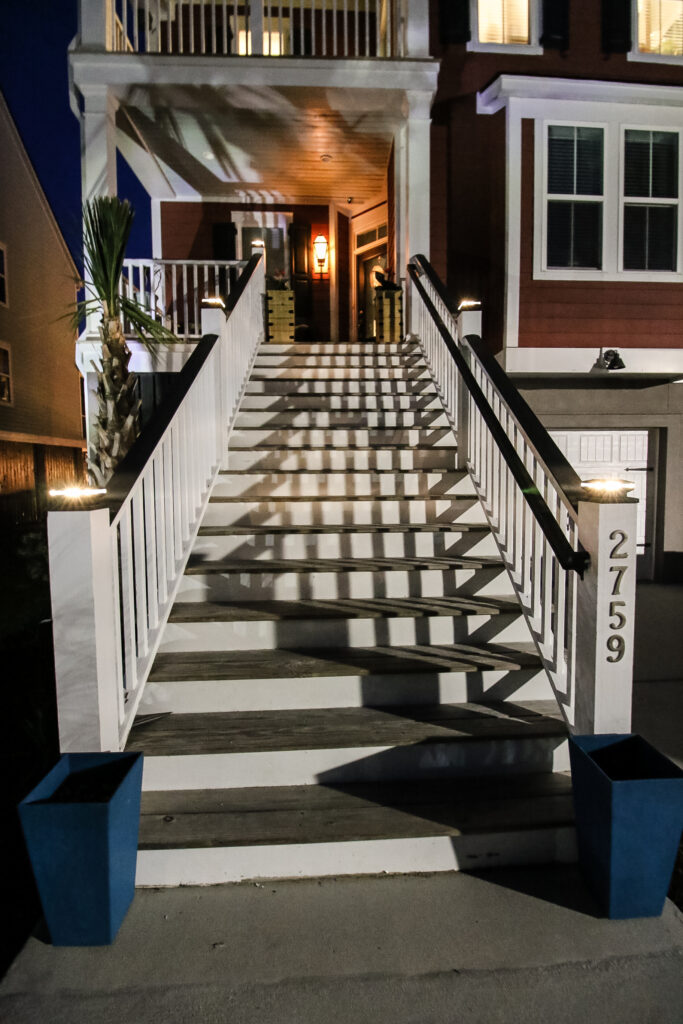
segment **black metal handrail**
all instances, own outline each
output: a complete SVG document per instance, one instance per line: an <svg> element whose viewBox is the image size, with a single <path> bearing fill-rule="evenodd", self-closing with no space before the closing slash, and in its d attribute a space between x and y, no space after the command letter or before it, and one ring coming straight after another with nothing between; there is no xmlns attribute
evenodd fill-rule
<svg viewBox="0 0 683 1024"><path fill-rule="evenodd" d="M505 371L481 341L468 337L466 341L510 412L525 439L548 475L553 481L558 491L566 500L568 506L576 511L579 501L586 498L581 483L581 479L553 440L539 419L516 388ZM458 311L452 298L425 257L417 254L411 261L411 265L422 275L426 276L446 307L453 316L458 316Z"/></svg>
<svg viewBox="0 0 683 1024"><path fill-rule="evenodd" d="M582 577L589 562L589 554L583 550L574 550L506 433L480 387L458 346L439 314L423 286L416 265L411 261L408 271L426 306L468 390L532 513L562 568L575 571ZM501 395L507 403L507 395L517 391L501 369L506 381L506 393ZM543 432L544 428L529 409L536 422L536 429ZM425 257L417 257L424 264L428 265ZM435 277L430 267L430 281ZM451 308L450 303L444 298L447 308ZM537 438L543 447L543 438ZM520 403L525 401L518 395ZM443 289L439 293L443 299Z"/></svg>
<svg viewBox="0 0 683 1024"><path fill-rule="evenodd" d="M200 339L194 351L178 374L170 390L155 411L149 422L112 475L106 486L107 494L88 503L89 508L109 508L110 519L113 520L135 485L181 404L201 370L218 340L218 335L206 335ZM249 259L234 288L225 301L225 311L226 317L232 312L244 291L262 255L258 253Z"/></svg>

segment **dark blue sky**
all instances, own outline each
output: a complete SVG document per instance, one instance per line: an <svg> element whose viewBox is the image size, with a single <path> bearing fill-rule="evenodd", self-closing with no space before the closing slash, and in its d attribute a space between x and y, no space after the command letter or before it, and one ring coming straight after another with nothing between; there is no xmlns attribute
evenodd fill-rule
<svg viewBox="0 0 683 1024"><path fill-rule="evenodd" d="M80 138L79 125L70 108L68 89L67 48L77 31L77 0L0 0L2 28L0 32L0 86L30 158L66 241L79 266L81 261L80 190ZM148 195L120 157L118 163L118 194L130 198L137 212L128 251L130 257L151 256L151 235Z"/></svg>

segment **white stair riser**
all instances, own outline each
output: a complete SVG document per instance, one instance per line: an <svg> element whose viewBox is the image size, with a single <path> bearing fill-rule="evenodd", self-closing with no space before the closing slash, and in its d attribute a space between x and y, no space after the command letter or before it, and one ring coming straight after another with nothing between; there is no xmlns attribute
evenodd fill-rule
<svg viewBox="0 0 683 1024"><path fill-rule="evenodd" d="M483 643L488 642L498 643L531 642L528 629L522 615L499 614L495 615L475 615L357 619L266 620L228 622L217 622L167 623L159 653L237 650L271 650L292 648L361 647L442 644L465 642Z"/></svg>
<svg viewBox="0 0 683 1024"><path fill-rule="evenodd" d="M408 356L414 354L420 354L421 350L419 344L412 342L408 343L404 342L395 344L387 343L321 343L311 342L281 343L267 342L259 347L259 355L275 354L298 355L336 355L341 354L366 355L392 355L399 354Z"/></svg>
<svg viewBox="0 0 683 1024"><path fill-rule="evenodd" d="M319 474L303 472L297 474L221 473L216 480L211 499L242 497L267 500L273 497L302 497L319 498L344 496L352 499L358 497L438 497L448 495L474 497L476 493L470 477L462 473L386 473L382 474L344 473L327 473Z"/></svg>
<svg viewBox="0 0 683 1024"><path fill-rule="evenodd" d="M241 412L260 410L288 411L295 410L352 411L368 412L386 410L391 412L417 410L442 410L442 404L437 395L427 395L423 397L414 397L407 395L334 395L327 396L304 395L245 395L240 406Z"/></svg>
<svg viewBox="0 0 683 1024"><path fill-rule="evenodd" d="M429 446L453 449L457 447L453 434L445 428L436 428L432 430L424 430L419 428L373 429L336 428L332 429L274 429L264 429L234 430L230 436L229 447L233 449L244 448L251 450L262 444L277 448L318 447L332 446L341 449L358 447L363 448L375 446L398 445L413 447L424 447Z"/></svg>
<svg viewBox="0 0 683 1024"><path fill-rule="evenodd" d="M321 500L287 502L249 501L209 502L203 522L204 526L249 525L267 526L308 525L402 525L438 522L447 525L462 522L473 525L486 523L483 510L477 502L466 499L416 499L368 499L329 501Z"/></svg>
<svg viewBox="0 0 683 1024"><path fill-rule="evenodd" d="M569 771L568 742L555 737L533 739L514 738L449 742L421 743L400 747L387 746L186 755L145 757L142 788L146 791L246 788L264 786L288 786L407 779L463 778L498 774L502 771L521 774L539 771Z"/></svg>
<svg viewBox="0 0 683 1024"><path fill-rule="evenodd" d="M314 378L302 379L293 378L256 380L250 379L245 388L245 394L249 395L268 394L272 395L297 394L375 395L381 394L390 395L397 394L415 396L428 395L436 395L435 385L431 379L426 377L419 380L407 381L399 378L391 379L362 379L353 377L343 380L334 380L326 379L318 380Z"/></svg>
<svg viewBox="0 0 683 1024"><path fill-rule="evenodd" d="M487 834L371 840L331 843L246 846L240 847L144 850L138 852L136 871L136 887L152 887L190 885L208 885L259 879L273 879L449 872L531 864L570 863L576 860L575 830L569 826L550 826L544 829L531 829Z"/></svg>
<svg viewBox="0 0 683 1024"><path fill-rule="evenodd" d="M199 536L193 548L193 555L210 561L230 557L263 561L284 558L394 557L399 558L408 556L431 557L442 555L498 556L495 540L489 532L473 531L394 533L332 533L310 534L305 533L252 535Z"/></svg>
<svg viewBox="0 0 683 1024"><path fill-rule="evenodd" d="M260 428L272 427L290 429L334 429L338 428L363 429L385 429L417 427L422 429L449 428L448 419L443 411L436 409L431 411L347 411L330 412L324 411L301 411L279 412L266 410L240 412L236 418L235 429Z"/></svg>
<svg viewBox="0 0 683 1024"><path fill-rule="evenodd" d="M285 679L204 680L192 679L169 682L147 682L140 708L142 714L166 713L196 713L315 709L373 706L400 706L439 702L458 703L489 697L495 700L502 686L506 698L515 701L552 699L552 692L546 674L541 671L488 669L484 671L463 671L385 676L319 676Z"/></svg>
<svg viewBox="0 0 683 1024"><path fill-rule="evenodd" d="M407 381L421 379L432 380L425 366L406 369L399 367L357 367L353 366L337 367L298 366L289 368L285 367L256 367L252 372L251 380L364 380L369 381L396 380Z"/></svg>
<svg viewBox="0 0 683 1024"><path fill-rule="evenodd" d="M387 470L402 471L438 469L455 470L456 454L454 449L436 449L406 449L328 450L305 450L297 451L271 450L241 450L229 451L224 466L225 471L259 470L280 472L297 471L364 471Z"/></svg>
<svg viewBox="0 0 683 1024"><path fill-rule="evenodd" d="M445 572L434 570L412 571L393 570L374 572L288 572L214 573L187 575L183 577L177 595L177 601L250 600L295 600L303 598L317 600L332 600L340 598L364 599L376 597L396 598L458 596L511 596L512 592L505 569L461 569Z"/></svg>
<svg viewBox="0 0 683 1024"><path fill-rule="evenodd" d="M399 368L412 369L417 365L423 369L426 365L422 353L411 353L404 357L385 353L363 354L342 353L326 355L314 355L299 353L266 353L262 348L254 361L254 370L266 368L287 368L354 369L358 368L369 369Z"/></svg>

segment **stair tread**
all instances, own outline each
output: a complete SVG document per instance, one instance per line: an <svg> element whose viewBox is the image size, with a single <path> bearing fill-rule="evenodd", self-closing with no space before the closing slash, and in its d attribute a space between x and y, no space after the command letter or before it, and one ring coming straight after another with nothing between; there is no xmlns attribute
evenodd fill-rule
<svg viewBox="0 0 683 1024"><path fill-rule="evenodd" d="M279 536L292 534L387 533L411 534L429 532L437 533L448 532L474 532L489 533L489 528L486 524L448 523L431 523L422 524L378 524L330 525L298 525L294 524L285 526L258 525L234 526L201 526L198 532L198 536L250 535L267 536L271 534Z"/></svg>
<svg viewBox="0 0 683 1024"><path fill-rule="evenodd" d="M489 644L455 643L447 645L386 646L343 648L301 648L293 649L157 653L149 678L153 682L192 680L235 680L249 678L285 679L301 677L415 675L430 678L442 672L466 671L479 672L489 669L512 671L539 667L540 660L532 644L521 643L501 645Z"/></svg>
<svg viewBox="0 0 683 1024"><path fill-rule="evenodd" d="M573 809L570 778L560 773L531 773L527 775L460 780L388 783L354 783L338 785L264 787L205 790L153 791L142 793L139 849L203 848L298 843L318 843L485 833L573 824Z"/></svg>
<svg viewBox="0 0 683 1024"><path fill-rule="evenodd" d="M186 575L213 573L270 573L295 572L299 573L318 572L338 573L346 572L405 571L429 570L444 571L459 569L481 569L502 567L502 560L493 556L474 557L462 556L433 556L427 557L404 555L400 557L351 557L290 559L280 558L266 560L254 559L239 559L229 558L212 560L192 555L185 570Z"/></svg>
<svg viewBox="0 0 683 1024"><path fill-rule="evenodd" d="M417 744L442 743L566 736L566 728L553 701L531 701L523 704L504 703L415 705L386 708L364 707L298 710L169 714L163 717L153 716L147 724L143 719L130 735L126 750L144 752L146 757L313 750L413 746Z"/></svg>
<svg viewBox="0 0 683 1024"><path fill-rule="evenodd" d="M266 620L347 619L393 618L398 617L415 618L427 616L494 615L520 612L516 601L503 598L464 598L458 597L424 598L415 597L404 599L381 598L324 600L300 598L291 601L279 600L224 602L176 602L170 614L169 622L202 622L209 621L232 622Z"/></svg>

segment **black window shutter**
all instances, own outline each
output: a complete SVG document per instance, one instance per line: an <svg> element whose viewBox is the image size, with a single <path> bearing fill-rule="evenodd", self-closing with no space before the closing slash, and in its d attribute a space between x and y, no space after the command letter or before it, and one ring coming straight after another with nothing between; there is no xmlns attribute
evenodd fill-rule
<svg viewBox="0 0 683 1024"><path fill-rule="evenodd" d="M541 45L549 49L557 49L565 52L569 47L569 0L543 0L542 9L542 30L540 40Z"/></svg>
<svg viewBox="0 0 683 1024"><path fill-rule="evenodd" d="M602 49L604 53L625 53L630 51L632 47L631 18L631 0L602 0Z"/></svg>
<svg viewBox="0 0 683 1024"><path fill-rule="evenodd" d="M443 46L466 43L471 39L470 20L470 9L469 0L440 0L439 20L440 24L440 41Z"/></svg>

